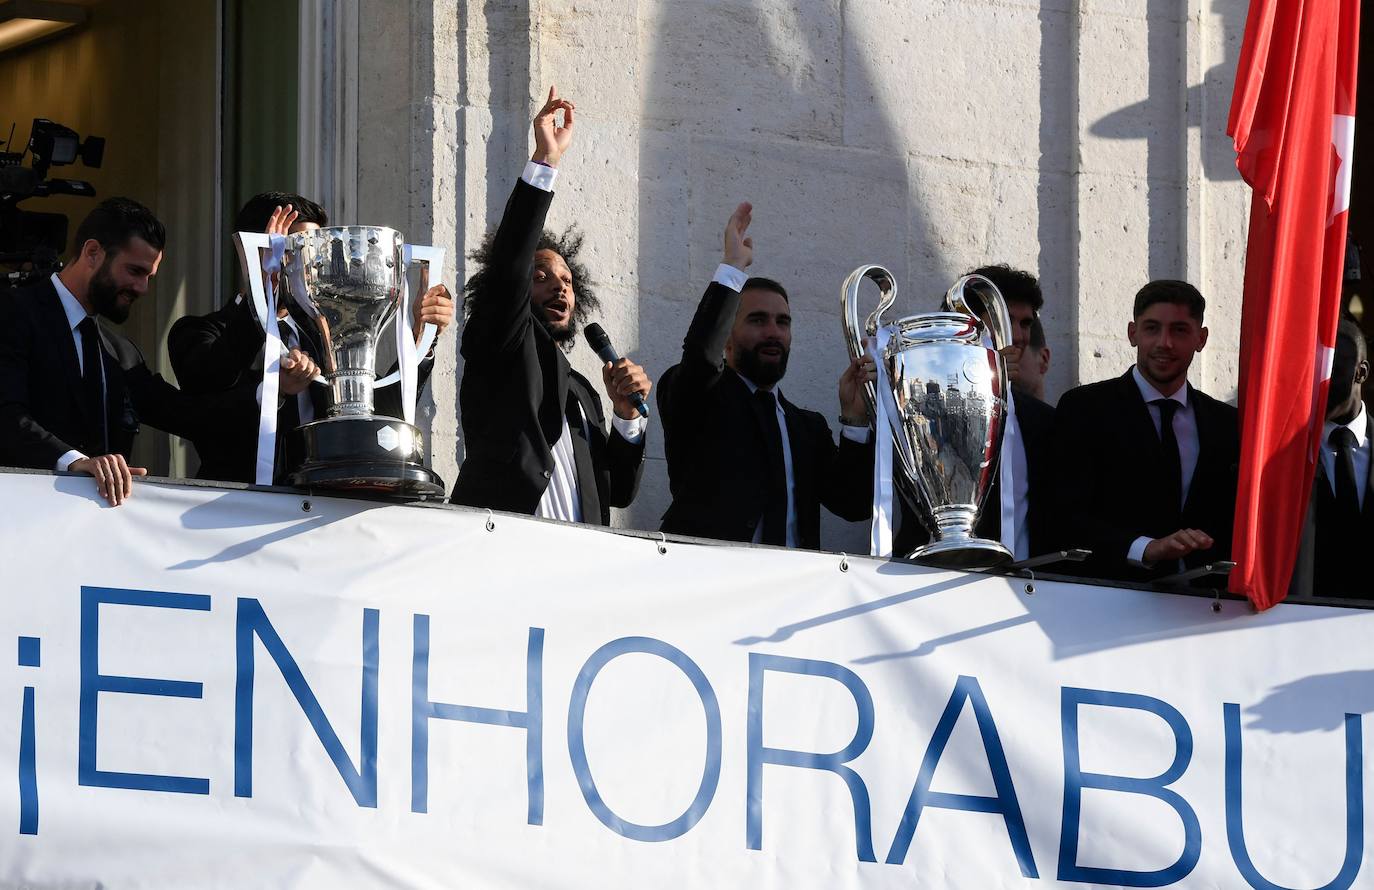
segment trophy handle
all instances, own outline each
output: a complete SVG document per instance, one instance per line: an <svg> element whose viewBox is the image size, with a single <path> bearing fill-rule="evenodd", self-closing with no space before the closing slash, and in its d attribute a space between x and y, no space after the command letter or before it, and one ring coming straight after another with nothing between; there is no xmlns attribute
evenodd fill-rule
<svg viewBox="0 0 1374 890"><path fill-rule="evenodd" d="M426 289L431 285L442 280L445 260L445 248L406 244L404 248L407 267L414 263L422 263L421 298ZM414 348L417 357L426 355L436 339L437 329L433 324L426 324L420 344ZM403 327L409 332L411 307L408 298L398 314L397 324L399 328ZM378 387L388 385L400 379L399 367L398 370L379 379L374 386Z"/></svg>
<svg viewBox="0 0 1374 890"><path fill-rule="evenodd" d="M1012 344L1011 324L1004 297L992 281L982 275L968 275L961 278L952 285L946 295L946 301L954 310L965 313L979 319L986 316L989 320L994 347L1000 355L1004 349ZM980 313L966 301L967 284L975 281L981 286L985 286L987 290L978 292L979 301L985 312Z"/></svg>
<svg viewBox="0 0 1374 890"><path fill-rule="evenodd" d="M846 344L851 361L866 354L864 338L875 335L881 323L881 316L895 301L897 286L892 273L884 267L876 264L869 264L858 268L847 277L842 288L842 312L841 317ZM858 318L858 300L859 288L865 278L873 280L880 288L880 300L876 309L867 318L864 327L860 328ZM865 396L871 417L877 418L875 384L865 383Z"/></svg>

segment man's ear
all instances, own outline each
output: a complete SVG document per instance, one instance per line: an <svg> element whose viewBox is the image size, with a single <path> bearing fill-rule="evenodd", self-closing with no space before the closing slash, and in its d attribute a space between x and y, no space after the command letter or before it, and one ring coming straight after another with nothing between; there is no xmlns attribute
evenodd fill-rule
<svg viewBox="0 0 1374 890"><path fill-rule="evenodd" d="M1207 326L1202 326L1200 329L1200 338L1195 351L1200 353L1207 342L1209 332Z"/></svg>
<svg viewBox="0 0 1374 890"><path fill-rule="evenodd" d="M1128 339L1131 346L1134 347L1138 346L1136 339L1136 324L1134 320L1128 323Z"/></svg>
<svg viewBox="0 0 1374 890"><path fill-rule="evenodd" d="M1040 372L1042 376L1047 373L1050 367L1051 359L1051 348L1047 345L1040 350L1039 354Z"/></svg>
<svg viewBox="0 0 1374 890"><path fill-rule="evenodd" d="M1367 360L1361 360L1357 365L1354 377L1355 386L1360 386L1368 379L1369 373L1369 364Z"/></svg>
<svg viewBox="0 0 1374 890"><path fill-rule="evenodd" d="M99 241L92 238L85 241L81 247L79 255L80 260L87 262L94 268L98 268L104 261L105 257L105 251Z"/></svg>

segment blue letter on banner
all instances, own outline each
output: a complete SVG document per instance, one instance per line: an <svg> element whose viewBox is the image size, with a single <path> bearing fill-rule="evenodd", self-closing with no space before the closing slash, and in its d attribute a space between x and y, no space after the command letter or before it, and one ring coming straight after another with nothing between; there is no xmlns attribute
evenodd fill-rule
<svg viewBox="0 0 1374 890"><path fill-rule="evenodd" d="M363 613L360 737L360 768L355 767L295 661L267 617L259 601L253 598L239 598L236 629L237 676L236 680L234 758L235 797L253 797L253 711L255 664L254 638L261 640L359 807L377 807L378 631L379 611L366 608Z"/></svg>
<svg viewBox="0 0 1374 890"><path fill-rule="evenodd" d="M527 792L527 824L541 825L543 812L542 738L542 661L544 629L532 627L528 629L526 689L526 711L512 711L434 702L430 701L428 676L430 615L416 613L413 622L412 753L412 812L427 813L429 720L438 719L520 728L526 730Z"/></svg>
<svg viewBox="0 0 1374 890"><path fill-rule="evenodd" d="M928 746L908 804L886 860L886 864L901 864L904 860L924 807L928 806L1002 815L1011 841L1023 878L1039 878L1009 768L997 729L978 681L974 677L960 676ZM996 791L996 797L988 797L930 791L930 787L936 768L966 702L971 702Z"/></svg>
<svg viewBox="0 0 1374 890"><path fill-rule="evenodd" d="M835 663L755 653L750 653L747 741L747 816L746 843L749 850L760 850L762 839L762 767L767 764L832 771L846 783L854 805L857 856L861 861L876 862L871 837L870 801L865 784L855 771L843 765L859 756L871 741L874 725L874 705L868 688L853 671ZM856 732L850 743L837 753L823 754L765 747L763 743L763 689L765 673L769 670L830 678L844 685L855 701L858 717Z"/></svg>
<svg viewBox="0 0 1374 890"><path fill-rule="evenodd" d="M1062 690L1061 717L1064 752L1065 785L1058 880L1132 887L1159 887L1177 883L1191 873L1200 858L1202 838L1200 824L1192 807L1176 792L1166 787L1182 777L1190 761L1193 747L1191 731L1181 712L1164 701L1145 695L1066 687ZM1084 788L1096 789L1148 796L1166 803L1178 813L1186 831L1184 849L1177 862L1166 868L1154 872L1079 866L1077 862L1082 792ZM1162 775L1150 779L1081 772L1078 738L1078 716L1080 704L1140 710L1157 715L1169 725L1175 735L1176 747L1173 763Z"/></svg>
<svg viewBox="0 0 1374 890"><path fill-rule="evenodd" d="M624 837L647 842L672 840L686 833L702 818L709 807L718 784L721 765L722 727L718 700L703 671L681 650L663 641L646 637L626 637L609 642L594 652L581 669L574 683L569 709L568 741L574 772L590 809L602 823ZM653 654L673 664L689 678L702 703L707 721L707 744L705 768L696 795L687 810L679 817L662 825L646 826L624 820L611 811L602 798L591 774L586 755L584 725L586 701L596 676L614 658L631 653Z"/></svg>
<svg viewBox="0 0 1374 890"><path fill-rule="evenodd" d="M106 771L97 768L97 709L99 692L201 699L202 683L105 675L99 673L99 606L104 604L201 611L211 611L210 596L83 586L81 590L78 783L86 786L198 794L209 794L209 779L200 778Z"/></svg>
<svg viewBox="0 0 1374 890"><path fill-rule="evenodd" d="M1228 841L1233 858L1242 876L1255 890L1286 890L1262 876L1251 860L1245 843L1242 808L1242 739L1239 704L1225 703L1224 708L1225 736L1225 798ZM1345 890L1352 886L1359 872L1363 856L1364 834L1363 802L1362 726L1359 714L1345 714L1346 756L1346 854L1339 874L1320 890Z"/></svg>

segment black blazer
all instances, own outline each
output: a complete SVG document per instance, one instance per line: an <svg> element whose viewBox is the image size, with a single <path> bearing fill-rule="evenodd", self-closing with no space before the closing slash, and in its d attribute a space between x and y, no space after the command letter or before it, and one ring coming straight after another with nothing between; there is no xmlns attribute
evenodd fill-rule
<svg viewBox="0 0 1374 890"><path fill-rule="evenodd" d="M83 403L80 366L68 321L52 282L44 281L0 299L0 464L52 470L60 456L75 448L90 457L103 453L100 422ZM106 404L110 450L128 459L141 422L189 439L201 435L225 420L250 422L256 411L255 401L235 393L211 398L198 398L177 389L147 367L140 351L131 341L101 325L98 329L106 358Z"/></svg>
<svg viewBox="0 0 1374 890"><path fill-rule="evenodd" d="M714 281L706 290L684 340L682 361L664 373L657 385L657 403L664 430L667 464L673 500L663 517L663 532L736 541L751 541L766 506L767 456L764 434L747 385L724 362L724 347L738 307L740 294ZM794 496L799 546L810 549L820 548L820 504L846 520L857 521L871 516L874 448L842 437L838 447L822 414L797 407L784 397L780 401L786 422L793 467Z"/></svg>
<svg viewBox="0 0 1374 890"><path fill-rule="evenodd" d="M572 370L566 356L535 316L530 304L533 257L553 195L518 179L491 246L490 285L472 297L460 347L465 363L459 397L466 453L450 499L454 503L533 515L551 479L554 466L552 449L560 437L570 394L577 400L587 425L568 423L577 462L578 489L585 523L609 525L611 507L628 507L637 492L643 461L645 439L632 445L613 429L608 436L600 400L589 381Z"/></svg>
<svg viewBox="0 0 1374 890"><path fill-rule="evenodd" d="M1183 528L1198 528L1214 538L1213 549L1191 553L1184 561L1189 568L1230 557L1239 455L1237 410L1189 386L1188 399L1195 413L1199 442L1198 461L1181 511L1165 480L1159 435L1130 370L1124 376L1075 388L1061 396L1056 412L1052 445L1058 548L1084 547L1093 551L1092 557L1080 566L1077 573L1096 578L1145 581L1177 572L1177 564L1160 564L1149 570L1131 566L1126 559L1130 545L1138 536L1161 537ZM1223 584L1225 576L1215 576L1208 584Z"/></svg>
<svg viewBox="0 0 1374 890"><path fill-rule="evenodd" d="M184 391L195 394L235 392L256 400L257 387L262 380L262 352L265 335L247 299L235 299L209 314L182 317L173 324L168 336L168 352L174 373ZM201 461L196 478L253 483L256 477L257 417L247 424L230 424L226 417L205 435L191 438ZM296 398L279 397L276 481L281 482L304 461L298 438L289 434L301 423ZM402 418L399 384L375 390L374 409L380 415ZM298 322L304 351L319 364L324 350L313 324ZM316 384L308 388L316 419L325 419L331 401L328 387ZM430 355L419 363L417 392L424 386L434 363Z"/></svg>
<svg viewBox="0 0 1374 890"><path fill-rule="evenodd" d="M1289 593L1299 597L1325 596L1355 599L1374 599L1374 573L1371 569L1369 549L1374 543L1374 460L1370 460L1360 520L1355 529L1338 525L1335 498L1323 461L1318 462ZM1366 437L1374 435L1374 416L1366 411Z"/></svg>
<svg viewBox="0 0 1374 890"><path fill-rule="evenodd" d="M1027 466L1027 519L1028 553L1033 556L1050 551L1053 538L1052 458L1051 454L1055 407L1013 387L1012 394ZM895 499L900 502L901 516L893 533L893 554L904 556L930 541L930 532L918 517L908 482L897 466L893 474L903 478L894 480ZM996 473L974 528L976 535L988 540L1001 541L1001 502L1000 473ZM1003 453L998 459L1004 460L1008 457Z"/></svg>

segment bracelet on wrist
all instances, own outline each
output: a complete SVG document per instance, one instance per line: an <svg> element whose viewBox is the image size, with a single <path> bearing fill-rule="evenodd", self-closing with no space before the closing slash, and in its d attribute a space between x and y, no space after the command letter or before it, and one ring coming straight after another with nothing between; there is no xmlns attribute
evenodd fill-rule
<svg viewBox="0 0 1374 890"><path fill-rule="evenodd" d="M844 416L842 413L839 417L839 421L842 426L857 427L865 427L869 426L869 420L866 416L857 418Z"/></svg>

